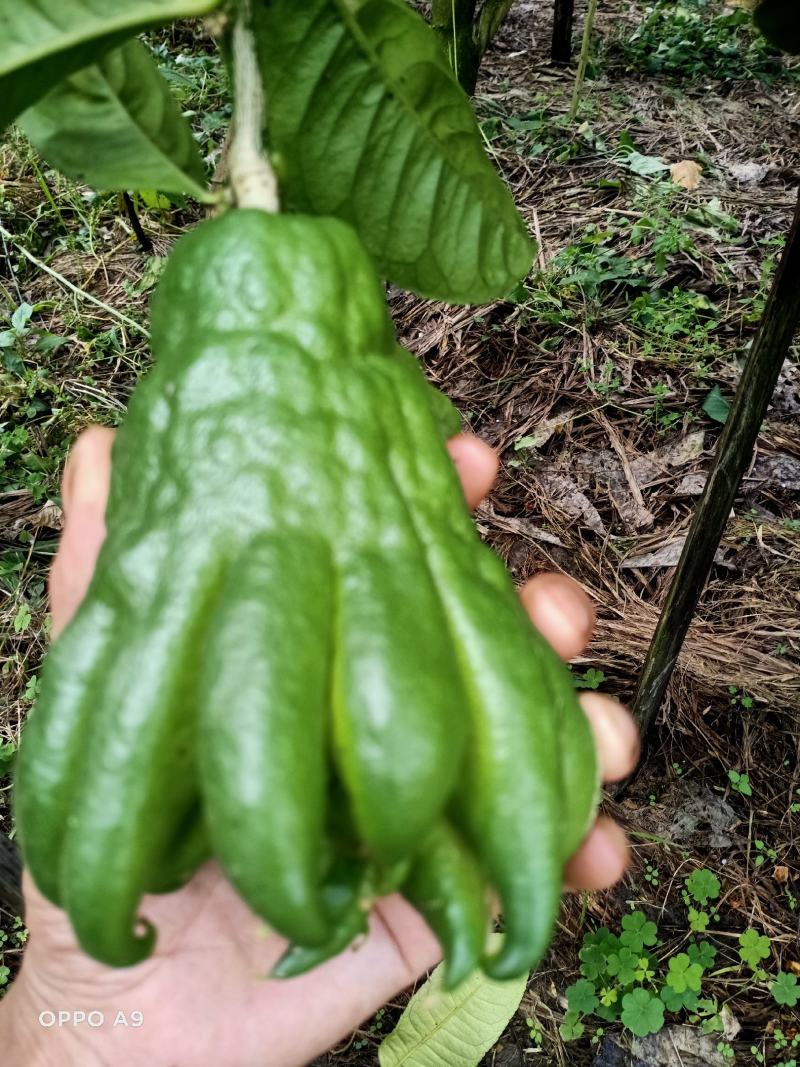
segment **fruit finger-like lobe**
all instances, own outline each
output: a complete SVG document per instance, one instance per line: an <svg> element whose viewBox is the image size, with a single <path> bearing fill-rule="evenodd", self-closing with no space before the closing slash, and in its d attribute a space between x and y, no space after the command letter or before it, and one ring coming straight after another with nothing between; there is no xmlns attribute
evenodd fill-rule
<svg viewBox="0 0 800 1067"><path fill-rule="evenodd" d="M62 903L61 867L68 815L78 781L77 771L85 741L86 724L93 712L94 699L107 669L116 617L114 611L99 599L91 599L82 606L70 625L53 646L44 665L36 707L26 722L15 775L15 820L22 844L26 863L40 891L57 906Z"/></svg>
<svg viewBox="0 0 800 1067"><path fill-rule="evenodd" d="M424 918L439 941L444 953L444 972L443 989L454 989L476 968L484 951L489 923L484 880L478 865L463 839L444 819L429 834L415 857L409 874L402 888L403 894Z"/></svg>
<svg viewBox="0 0 800 1067"><path fill-rule="evenodd" d="M484 961L487 973L500 980L532 970L547 949L559 904L565 851L565 834L578 819L574 812L566 816L563 798L562 744L564 709L557 713L552 700L552 676L548 665L556 656L531 625L517 597L509 595L509 579L499 560L485 548L477 552L454 540L435 553L437 572L462 654L463 669L469 685L471 734L455 809L465 833L500 896L506 934L499 954ZM597 767L588 724L578 708L570 717L563 744L577 745L582 754L584 773L594 782ZM580 821L588 824L588 810Z"/></svg>
<svg viewBox="0 0 800 1067"><path fill-rule="evenodd" d="M403 417L397 420L392 458L395 476L418 501L418 528L458 652L468 700L469 735L453 811L473 851L500 895L507 933L500 953L484 962L485 969L499 980L517 975L534 967L547 948L559 903L563 864L590 826L599 790L597 759L589 726L577 703L568 674L546 641L532 628L500 559L479 543L465 508L452 464L444 463L435 445L435 429L420 396L424 381L407 362L384 372Z"/></svg>
<svg viewBox="0 0 800 1067"><path fill-rule="evenodd" d="M166 562L170 575L143 614L129 603L124 627L118 626L102 682L90 694L94 706L86 729L74 796L68 801L69 815L63 858L63 900L82 948L93 957L114 966L130 966L151 953L156 932L150 928L136 929L140 897L162 870L164 859L198 799L196 759L197 711L196 656L218 581L219 565L207 545L186 549ZM107 595L124 596L117 569L107 571L101 557L99 579Z"/></svg>
<svg viewBox="0 0 800 1067"><path fill-rule="evenodd" d="M321 897L324 856L327 743L334 587L330 554L323 540L288 530L279 535L263 534L250 541L228 572L205 658L201 708L201 772L212 844L226 872L250 907L283 935L305 945L321 945L330 935L330 924Z"/></svg>
<svg viewBox="0 0 800 1067"><path fill-rule="evenodd" d="M342 563L339 574L336 644L333 674L333 740L338 773L347 790L355 823L362 840L379 860L390 863L417 849L421 837L442 811L456 779L465 737L464 694L455 651L444 614L421 549L416 554L379 555L367 550Z"/></svg>
<svg viewBox="0 0 800 1067"><path fill-rule="evenodd" d="M560 802L561 834L561 856L564 863L572 857L593 825L601 795L601 778L594 737L585 714L577 700L572 678L544 640L539 638L544 650L540 660L545 682L549 685L550 699L550 712L556 721L560 746L561 790Z"/></svg>
<svg viewBox="0 0 800 1067"><path fill-rule="evenodd" d="M177 832L175 839L168 848L160 865L155 871L146 885L146 891L152 893L168 893L176 890L187 884L197 870L212 855L208 832L200 803L198 803L191 811Z"/></svg>
<svg viewBox="0 0 800 1067"><path fill-rule="evenodd" d="M331 922L331 931L326 941L318 946L309 946L297 943L291 944L270 972L270 978L291 978L307 972L344 951L354 940L367 932L367 917L371 893L369 868L362 862L345 857L341 857L336 860L323 889L323 902Z"/></svg>

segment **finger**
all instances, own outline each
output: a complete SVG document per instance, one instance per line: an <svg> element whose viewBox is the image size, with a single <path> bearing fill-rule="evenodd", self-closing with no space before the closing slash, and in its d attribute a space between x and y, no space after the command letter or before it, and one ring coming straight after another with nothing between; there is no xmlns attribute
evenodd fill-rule
<svg viewBox="0 0 800 1067"><path fill-rule="evenodd" d="M623 830L612 820L604 816L600 816L577 852L566 865L564 879L566 888L573 891L582 890L592 891L609 888L621 879L628 865L629 853L627 841Z"/></svg>
<svg viewBox="0 0 800 1067"><path fill-rule="evenodd" d="M50 571L49 583L53 636L57 637L72 617L86 592L105 533L104 516L111 471L111 449L115 432L103 427L92 427L81 434L71 452L65 468L62 489L65 522L58 551Z"/></svg>
<svg viewBox="0 0 800 1067"><path fill-rule="evenodd" d="M602 781L615 782L623 779L633 772L638 762L640 750L640 737L634 719L626 708L614 699L599 693L585 693L580 697L580 702L594 733Z"/></svg>
<svg viewBox="0 0 800 1067"><path fill-rule="evenodd" d="M579 654L589 642L595 623L595 612L591 601L577 582L563 574L545 573L536 576L524 585L520 592L522 602L534 625L563 659L568 660Z"/></svg>
<svg viewBox="0 0 800 1067"><path fill-rule="evenodd" d="M82 509L93 508L104 512L110 479L111 451L115 435L115 430L100 426L91 426L80 433L73 446L67 459L62 480L62 501L67 518L74 505Z"/></svg>
<svg viewBox="0 0 800 1067"><path fill-rule="evenodd" d="M459 434L448 441L448 450L461 480L468 507L473 510L490 491L496 478L499 467L499 460L495 451L478 437L470 434Z"/></svg>

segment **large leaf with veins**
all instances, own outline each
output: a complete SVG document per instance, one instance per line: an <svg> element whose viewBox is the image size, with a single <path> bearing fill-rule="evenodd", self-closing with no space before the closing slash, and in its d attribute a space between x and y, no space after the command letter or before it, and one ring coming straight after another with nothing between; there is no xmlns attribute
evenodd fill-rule
<svg viewBox="0 0 800 1067"><path fill-rule="evenodd" d="M269 100L269 133L287 208L340 218L354 225L385 278L424 295L454 302L479 303L505 295L530 267L533 248L509 193L484 152L481 136L468 100L455 79L435 37L423 19L400 0L258 0L254 14L260 58Z"/></svg>
<svg viewBox="0 0 800 1067"><path fill-rule="evenodd" d="M107 51L148 27L167 23L177 18L203 15L216 6L220 0L0 0L0 130L65 77L94 62Z"/></svg>
<svg viewBox="0 0 800 1067"><path fill-rule="evenodd" d="M202 200L211 198L205 189L205 169L190 128L144 45L132 39L94 64L65 79L20 118L20 126L40 153L50 164L71 178L101 190L154 189L175 193L186 193Z"/></svg>

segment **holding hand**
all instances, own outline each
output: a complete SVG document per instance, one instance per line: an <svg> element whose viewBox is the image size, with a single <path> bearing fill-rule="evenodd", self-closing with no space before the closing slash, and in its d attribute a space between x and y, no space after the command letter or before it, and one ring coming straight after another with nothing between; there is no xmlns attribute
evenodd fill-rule
<svg viewBox="0 0 800 1067"><path fill-rule="evenodd" d="M184 889L166 896L145 897L140 911L159 931L154 956L133 967L117 970L103 966L80 952L65 914L48 903L26 878L27 922L32 935L22 972L0 1009L0 1042L12 1067L36 1067L41 1064L88 1067L103 1064L193 1067L215 1061L238 1067L269 1063L271 1067L298 1067L327 1048L436 963L440 954L435 939L415 911L398 894L381 899L372 912L367 941L301 978L272 982L264 978L287 946L252 915L213 862L206 864ZM113 432L96 427L81 435L66 466L63 491L65 526L50 585L54 637L64 628L85 594L105 532L104 517L110 474ZM560 575L538 575L521 590L522 601L533 623L563 659L576 656L590 639L594 616L590 603L576 583ZM623 778L634 768L638 751L637 731L630 717L617 702L592 692L580 700L594 731L604 781ZM622 832L613 822L601 816L567 867L564 882L572 889L601 889L614 883L624 872L628 850ZM471 508L490 490L498 466L494 453L477 439L461 434L448 445ZM105 1026L45 1029L38 1021L41 1011L102 1011ZM118 1012L141 1013L141 1027L112 1027Z"/></svg>

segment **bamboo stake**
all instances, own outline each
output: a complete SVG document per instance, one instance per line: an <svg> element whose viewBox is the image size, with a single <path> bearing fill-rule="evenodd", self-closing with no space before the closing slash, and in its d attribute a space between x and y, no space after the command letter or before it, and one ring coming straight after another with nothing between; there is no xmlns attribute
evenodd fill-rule
<svg viewBox="0 0 800 1067"><path fill-rule="evenodd" d="M598 0L589 0L584 26L581 53L573 93L569 115L569 120L573 121L576 116L584 83L590 50L594 23L598 4Z"/></svg>

